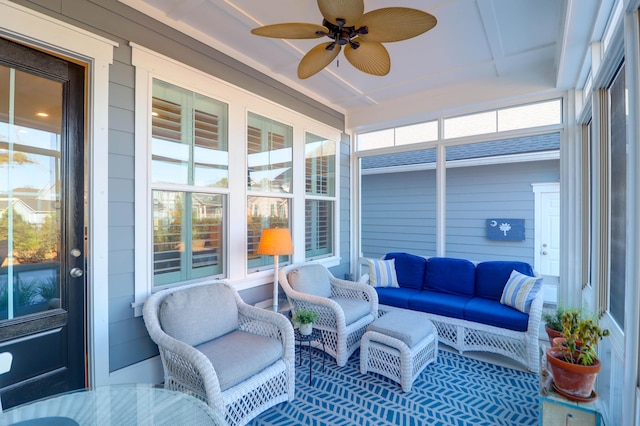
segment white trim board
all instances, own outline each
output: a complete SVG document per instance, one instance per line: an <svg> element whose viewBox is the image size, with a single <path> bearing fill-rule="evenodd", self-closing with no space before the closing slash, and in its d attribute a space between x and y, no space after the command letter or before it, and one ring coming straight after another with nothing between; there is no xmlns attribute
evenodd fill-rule
<svg viewBox="0 0 640 426"><path fill-rule="evenodd" d="M88 281L87 307L89 367L88 374L89 383L96 386L108 384L109 374L108 236L108 158L109 66L113 61L113 50L118 43L8 1L0 0L0 35L25 44L87 63L88 67L88 81L87 130L89 191L87 195L89 212L89 234L87 259L89 272L87 277Z"/></svg>

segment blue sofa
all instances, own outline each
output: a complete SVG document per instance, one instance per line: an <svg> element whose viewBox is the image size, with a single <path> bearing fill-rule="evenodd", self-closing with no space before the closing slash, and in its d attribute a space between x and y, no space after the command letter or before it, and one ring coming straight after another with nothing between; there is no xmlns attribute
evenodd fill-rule
<svg viewBox="0 0 640 426"><path fill-rule="evenodd" d="M483 351L496 353L507 356L523 364L532 372L539 372L539 351L538 338L544 293L540 290L531 303L528 314L500 302L503 290L513 270L529 276L537 276L529 263L514 261L496 261L474 262L464 259L440 257L425 257L404 253L388 253L384 259L394 259L398 287L376 287L381 311L399 308L425 312L437 328L440 341L456 349L461 353L465 351Z"/></svg>

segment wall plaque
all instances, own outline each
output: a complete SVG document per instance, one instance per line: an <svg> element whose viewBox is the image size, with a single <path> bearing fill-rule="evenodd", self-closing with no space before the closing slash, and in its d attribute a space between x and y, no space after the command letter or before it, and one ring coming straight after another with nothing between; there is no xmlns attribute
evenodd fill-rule
<svg viewBox="0 0 640 426"><path fill-rule="evenodd" d="M525 236L524 219L491 218L486 220L487 238L491 240L514 241L525 241Z"/></svg>

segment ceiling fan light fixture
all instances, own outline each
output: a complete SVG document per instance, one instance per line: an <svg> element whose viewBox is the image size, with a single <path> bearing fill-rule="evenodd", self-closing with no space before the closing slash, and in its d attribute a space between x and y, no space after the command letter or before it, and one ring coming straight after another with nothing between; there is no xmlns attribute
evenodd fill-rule
<svg viewBox="0 0 640 426"><path fill-rule="evenodd" d="M310 77L320 71L336 58L342 47L345 46L345 55L349 62L360 71L373 75L380 76L388 74L390 70L390 58L382 43L401 41L415 37L432 29L438 23L434 16L421 10L402 7L391 7L379 9L364 13L364 0L316 0L323 18L322 26L304 23L287 23L263 26L252 30L253 34L272 38L306 39L325 37L331 38L331 42L318 45L309 51L301 60L298 69L298 77L302 79Z"/></svg>

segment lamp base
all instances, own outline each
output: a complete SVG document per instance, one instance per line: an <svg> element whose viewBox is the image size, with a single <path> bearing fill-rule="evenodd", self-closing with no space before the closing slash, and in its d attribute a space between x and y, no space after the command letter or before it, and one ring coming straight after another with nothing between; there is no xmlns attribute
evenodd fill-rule
<svg viewBox="0 0 640 426"><path fill-rule="evenodd" d="M280 298L277 305L273 304L273 299L271 298L255 303L254 307L255 306L262 309L267 309L273 311L278 312L282 314L287 315L291 309L289 302L286 298Z"/></svg>

